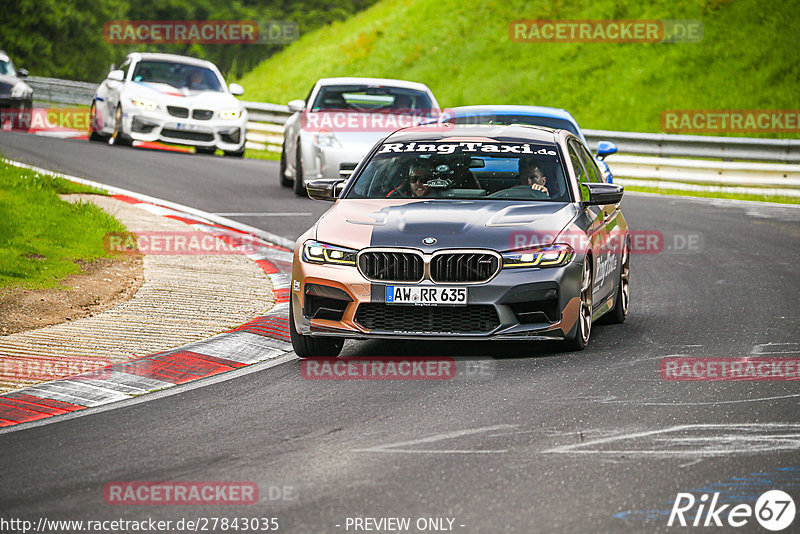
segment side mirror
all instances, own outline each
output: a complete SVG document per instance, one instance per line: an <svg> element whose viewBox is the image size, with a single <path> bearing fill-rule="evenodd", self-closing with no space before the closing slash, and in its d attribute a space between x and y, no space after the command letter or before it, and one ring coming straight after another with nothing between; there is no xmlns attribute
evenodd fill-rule
<svg viewBox="0 0 800 534"><path fill-rule="evenodd" d="M580 185L588 190L588 201L582 202L586 205L603 205L616 204L620 202L622 198L624 189L621 185L615 184L603 183L585 182Z"/></svg>
<svg viewBox="0 0 800 534"><path fill-rule="evenodd" d="M606 141L601 141L598 143L596 155L601 159L603 159L607 156L615 153L618 151L618 147L614 143Z"/></svg>
<svg viewBox="0 0 800 534"><path fill-rule="evenodd" d="M299 112L305 109L305 102L306 101L302 100L297 99L299 100L293 100L288 103L288 107L291 112Z"/></svg>
<svg viewBox="0 0 800 534"><path fill-rule="evenodd" d="M229 86L229 90L232 95L236 96L240 96L244 94L244 89L240 84L232 83Z"/></svg>
<svg viewBox="0 0 800 534"><path fill-rule="evenodd" d="M124 72L121 70L113 70L108 74L107 78L108 80L120 82L124 81Z"/></svg>
<svg viewBox="0 0 800 534"><path fill-rule="evenodd" d="M21 68L17 70L17 77L20 78L27 78L29 75L29 73L27 69Z"/></svg>
<svg viewBox="0 0 800 534"><path fill-rule="evenodd" d="M341 194L345 182L341 180L328 180L322 179L308 182L306 186L309 197L314 200L331 201L335 201Z"/></svg>

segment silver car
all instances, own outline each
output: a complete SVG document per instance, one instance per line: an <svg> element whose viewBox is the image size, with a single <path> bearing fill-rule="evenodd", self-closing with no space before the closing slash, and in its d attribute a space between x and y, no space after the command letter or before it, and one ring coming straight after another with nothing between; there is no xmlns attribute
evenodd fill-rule
<svg viewBox="0 0 800 534"><path fill-rule="evenodd" d="M312 180L324 179L337 180L349 177L360 161L379 140L397 129L418 124L439 116L438 104L431 90L422 83L388 79L343 77L320 79L311 90L305 100L294 100L288 103L293 114L285 123L280 172L280 184L286 187L294 185L295 194L306 196L305 184Z"/></svg>
<svg viewBox="0 0 800 534"><path fill-rule="evenodd" d="M193 146L201 153L213 153L220 148L226 155L240 157L244 154L247 116L244 106L235 96L243 94L243 88L237 84L226 85L222 75L213 63L185 56L149 53L131 53L119 68L111 71L94 95L90 110L90 140L94 141L109 138L112 144L129 144L133 141L153 142L158 141Z"/></svg>

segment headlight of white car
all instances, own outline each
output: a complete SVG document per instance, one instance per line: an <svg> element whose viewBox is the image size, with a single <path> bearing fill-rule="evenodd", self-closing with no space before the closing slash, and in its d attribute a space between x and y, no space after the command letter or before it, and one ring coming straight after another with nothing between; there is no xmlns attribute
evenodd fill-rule
<svg viewBox="0 0 800 534"><path fill-rule="evenodd" d="M236 120L240 118L241 114L241 109L227 109L220 111L220 118L223 120Z"/></svg>
<svg viewBox="0 0 800 534"><path fill-rule="evenodd" d="M11 93L11 98L21 98L25 96L27 92L26 89L26 85L23 83L18 83L13 86Z"/></svg>
<svg viewBox="0 0 800 534"><path fill-rule="evenodd" d="M342 146L340 142L332 132L326 131L322 131L314 134L313 139L314 144L325 147L341 148Z"/></svg>
<svg viewBox="0 0 800 534"><path fill-rule="evenodd" d="M158 105L157 101L149 99L141 98L132 98L131 101L132 104L141 110L146 111L153 111L157 109Z"/></svg>

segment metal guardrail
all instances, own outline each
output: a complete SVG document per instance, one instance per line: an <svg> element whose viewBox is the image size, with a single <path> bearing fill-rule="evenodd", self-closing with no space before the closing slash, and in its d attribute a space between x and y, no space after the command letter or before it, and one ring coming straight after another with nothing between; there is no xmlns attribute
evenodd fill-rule
<svg viewBox="0 0 800 534"><path fill-rule="evenodd" d="M800 195L800 165L776 165L776 163L800 164L800 140L747 138L584 130L590 148L594 150L600 140L612 141L619 147L619 154L609 157L608 161L615 175L628 182L633 179L649 183L680 183L694 188L721 186L766 188L773 187L790 195ZM283 140L283 125L291 114L287 105L242 101L248 112L246 148L250 150L281 152ZM39 101L89 105L98 84L39 77L28 77L27 82L34 88L34 97ZM711 158L724 161L715 161L684 158Z"/></svg>
<svg viewBox="0 0 800 534"><path fill-rule="evenodd" d="M746 160L791 163L800 163L800 140L701 136L697 135L658 134L646 133L620 132L597 130L583 130L591 149L596 149L597 142L603 140L614 142L618 146L620 153L665 157L685 157L716 158L726 160Z"/></svg>
<svg viewBox="0 0 800 534"><path fill-rule="evenodd" d="M57 103L90 106L92 98L99 84L58 79L54 78L38 77L30 76L24 80L33 89L34 95L34 99L38 102L50 102Z"/></svg>

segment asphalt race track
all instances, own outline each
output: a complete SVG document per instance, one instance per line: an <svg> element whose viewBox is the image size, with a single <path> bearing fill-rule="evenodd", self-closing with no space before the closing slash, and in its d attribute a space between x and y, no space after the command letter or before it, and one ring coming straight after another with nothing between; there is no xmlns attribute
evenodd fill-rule
<svg viewBox="0 0 800 534"><path fill-rule="evenodd" d="M800 278L800 208L628 194L622 207L633 230L660 230L664 236L663 251L632 256L631 314L623 325L594 327L589 347L581 353L565 353L548 344L347 342L344 355L468 356L474 370L444 381L305 381L297 359L276 367L256 366L225 381L207 380L138 402L92 410L80 417L53 419L54 423L0 434L0 505L6 517L64 519L171 519L207 517L277 517L281 532L347 532L347 517L450 518L453 533L667 531L667 517L678 492L731 491L732 499L752 505L767 488L796 492L800 484L800 388L797 381L665 381L658 372L661 358L682 355L695 357L798 356L800 344L797 298ZM87 142L1 133L0 152L4 156L217 213L251 213L230 217L292 239L302 233L329 204L298 198L277 184L277 162L220 158L111 147ZM104 503L103 488L110 481L254 481L262 491L259 504L248 506L112 506ZM310 214L284 217L267 214L287 212ZM744 532L759 528L752 517Z"/></svg>

